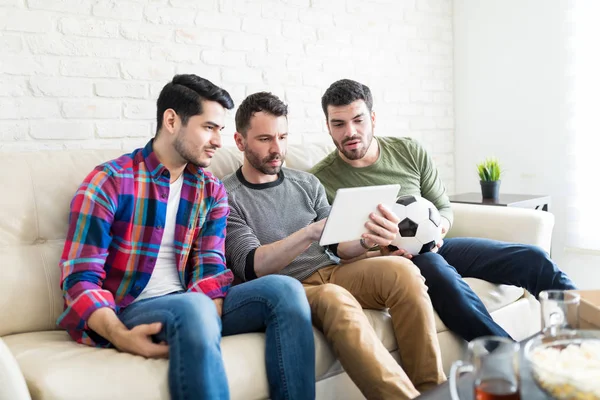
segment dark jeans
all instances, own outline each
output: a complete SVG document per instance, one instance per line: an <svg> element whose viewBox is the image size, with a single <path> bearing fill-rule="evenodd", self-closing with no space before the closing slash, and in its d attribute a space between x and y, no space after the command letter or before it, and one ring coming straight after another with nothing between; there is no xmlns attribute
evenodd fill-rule
<svg viewBox="0 0 600 400"><path fill-rule="evenodd" d="M468 341L481 336L489 335L511 337L492 318L479 298L461 277L478 278L493 283L514 285L524 288L536 297L541 291L551 289L576 289L575 285L566 274L562 272L543 250L535 246L516 244L476 238L453 238L445 240L438 253L426 253L415 257L411 260L419 267L429 289L429 294L434 308L447 327Z"/></svg>
<svg viewBox="0 0 600 400"><path fill-rule="evenodd" d="M272 399L307 400L315 398L315 351L310 308L302 285L296 280L287 276L269 275L231 288L223 301L223 315L220 319L212 300L202 293L180 293L141 300L124 309L119 316L122 322L130 329L137 325L158 322L163 323L163 328L155 339L169 343L169 388L172 399L216 400L229 398L229 390L220 348L221 337L249 332L266 331L266 370Z"/></svg>

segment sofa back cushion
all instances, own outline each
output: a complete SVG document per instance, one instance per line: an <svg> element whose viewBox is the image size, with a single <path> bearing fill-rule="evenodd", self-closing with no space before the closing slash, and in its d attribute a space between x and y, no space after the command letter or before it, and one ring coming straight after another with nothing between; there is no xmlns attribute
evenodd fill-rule
<svg viewBox="0 0 600 400"><path fill-rule="evenodd" d="M70 201L81 181L95 166L124 154L123 150L82 150L78 151L43 151L27 153L0 153L0 187L2 191L0 198L0 336L16 333L56 329L56 320L63 308L62 293L59 285L60 275L58 264L66 236ZM306 146L290 145L286 165L291 168L307 170L334 149L331 144L311 144ZM226 147L217 151L209 170L220 178L235 171L242 164L242 154L234 147Z"/></svg>

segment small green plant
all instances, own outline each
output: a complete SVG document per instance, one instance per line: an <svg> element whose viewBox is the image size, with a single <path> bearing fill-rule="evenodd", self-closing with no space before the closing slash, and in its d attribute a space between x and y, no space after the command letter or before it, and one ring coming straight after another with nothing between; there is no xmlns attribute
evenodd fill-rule
<svg viewBox="0 0 600 400"><path fill-rule="evenodd" d="M501 177L502 172L498 160L494 158L488 158L483 162L477 164L478 175L479 175L481 181L499 181Z"/></svg>

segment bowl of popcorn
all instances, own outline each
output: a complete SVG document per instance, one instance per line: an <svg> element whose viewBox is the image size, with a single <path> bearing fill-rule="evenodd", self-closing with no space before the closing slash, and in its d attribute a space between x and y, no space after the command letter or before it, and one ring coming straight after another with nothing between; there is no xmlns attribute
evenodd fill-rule
<svg viewBox="0 0 600 400"><path fill-rule="evenodd" d="M557 332L553 335L539 335L530 340L525 347L525 357L530 365L533 377L537 384L546 392L556 400L589 400L600 399L600 331L566 330Z"/></svg>

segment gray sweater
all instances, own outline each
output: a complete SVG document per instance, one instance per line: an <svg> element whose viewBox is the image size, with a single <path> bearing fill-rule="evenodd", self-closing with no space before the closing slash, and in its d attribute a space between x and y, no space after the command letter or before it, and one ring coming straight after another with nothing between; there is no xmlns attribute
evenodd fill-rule
<svg viewBox="0 0 600 400"><path fill-rule="evenodd" d="M323 187L314 175L304 172L283 167L277 180L266 184L253 184L246 181L240 170L222 179L229 196L230 213L227 223L226 248L227 265L243 282L256 277L254 270L254 253L257 248L283 239L314 222L329 216L330 207ZM313 274L318 269L335 263L318 243L315 242L282 270L281 274L291 276L301 281Z"/></svg>

